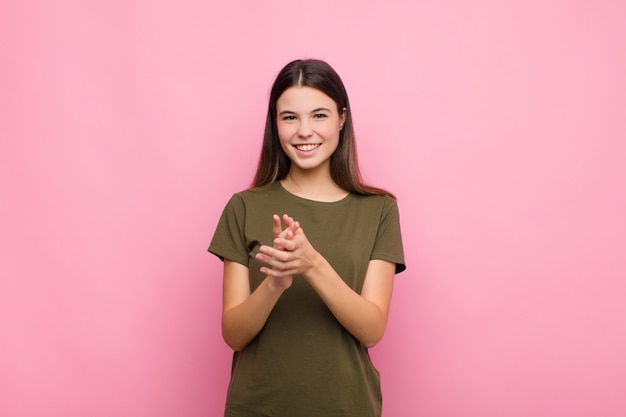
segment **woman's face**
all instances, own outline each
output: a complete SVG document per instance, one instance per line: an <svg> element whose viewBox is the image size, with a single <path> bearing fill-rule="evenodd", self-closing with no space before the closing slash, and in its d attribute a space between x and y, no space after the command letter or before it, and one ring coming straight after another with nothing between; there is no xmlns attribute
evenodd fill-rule
<svg viewBox="0 0 626 417"><path fill-rule="evenodd" d="M277 101L277 129L281 146L292 162L292 169L310 170L321 168L329 169L330 158L338 146L340 132L346 117L346 110L339 114L334 100L319 90L304 86L293 86L284 91Z"/></svg>

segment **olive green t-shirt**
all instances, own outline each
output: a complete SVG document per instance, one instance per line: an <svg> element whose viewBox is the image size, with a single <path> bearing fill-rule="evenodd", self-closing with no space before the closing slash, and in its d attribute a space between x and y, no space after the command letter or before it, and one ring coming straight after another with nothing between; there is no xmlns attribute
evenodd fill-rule
<svg viewBox="0 0 626 417"><path fill-rule="evenodd" d="M231 378L226 403L225 417L340 417L377 417L381 415L382 400L379 375L371 361L367 349L338 322L317 294L301 276L296 275L291 287L284 292L276 304L259 334L243 350L234 353ZM254 258L261 244L273 245L272 214L287 214L299 222L309 241L353 290L361 292L369 260L383 260L395 263L397 273L405 269L398 210L395 200L388 196L364 196L351 194L336 202L320 202L298 197L285 190L278 181L262 190L249 190L234 194L224 209L209 249L212 254L248 266L252 292L267 277L259 271L262 264Z"/></svg>

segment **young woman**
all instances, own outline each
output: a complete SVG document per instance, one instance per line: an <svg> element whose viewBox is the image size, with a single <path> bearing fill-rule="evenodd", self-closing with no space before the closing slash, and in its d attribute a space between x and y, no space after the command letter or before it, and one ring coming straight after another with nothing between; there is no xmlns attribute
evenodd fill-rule
<svg viewBox="0 0 626 417"><path fill-rule="evenodd" d="M350 106L344 86L338 75L327 63L317 60L296 60L284 67L278 75L271 90L261 157L252 187L233 196L225 207L209 249L224 261L222 331L226 343L235 351L225 413L226 417L329 417L340 416L369 417L380 416L382 400L379 375L367 351L380 340L385 330L395 274L405 269L397 206L392 194L363 183L358 168Z"/></svg>

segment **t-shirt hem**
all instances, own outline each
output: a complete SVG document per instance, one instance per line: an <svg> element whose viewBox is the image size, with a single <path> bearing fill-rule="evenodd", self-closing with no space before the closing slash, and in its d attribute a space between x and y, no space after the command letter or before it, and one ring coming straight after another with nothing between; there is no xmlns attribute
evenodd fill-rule
<svg viewBox="0 0 626 417"><path fill-rule="evenodd" d="M207 251L216 256L222 261L225 259L227 259L240 264L244 266L248 267L248 258L243 259L240 254L233 252L228 251L219 249L220 248L209 247Z"/></svg>
<svg viewBox="0 0 626 417"><path fill-rule="evenodd" d="M379 255L378 256L374 256L370 259L373 260L380 260L393 263L396 265L396 269L395 274L398 274L406 270L406 265L404 259L400 259L389 256Z"/></svg>

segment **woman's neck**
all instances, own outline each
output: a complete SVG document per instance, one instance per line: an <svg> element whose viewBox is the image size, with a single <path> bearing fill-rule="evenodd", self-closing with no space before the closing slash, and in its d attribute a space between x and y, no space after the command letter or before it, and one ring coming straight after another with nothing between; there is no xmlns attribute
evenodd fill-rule
<svg viewBox="0 0 626 417"><path fill-rule="evenodd" d="M298 196L312 200L326 202L332 202L341 200L349 193L339 187L332 179L329 172L318 172L302 171L295 169L291 169L285 178L281 181L281 185L289 192Z"/></svg>

